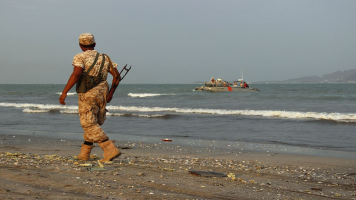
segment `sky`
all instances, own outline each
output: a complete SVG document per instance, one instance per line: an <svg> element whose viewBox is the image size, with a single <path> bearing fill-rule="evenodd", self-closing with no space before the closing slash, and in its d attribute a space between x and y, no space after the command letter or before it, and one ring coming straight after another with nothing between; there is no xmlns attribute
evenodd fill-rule
<svg viewBox="0 0 356 200"><path fill-rule="evenodd" d="M95 50L109 55L113 61L119 64L119 71L126 64L133 67L122 83L133 84L190 84L196 81L208 81L212 76L230 81L242 78L247 82L284 80L308 76L320 76L340 70L356 69L356 0L108 0L104 1L80 0L0 0L1 43L0 54L0 84L65 84L73 70L72 62L74 55L81 52L78 39L81 33L93 33L97 44Z"/></svg>

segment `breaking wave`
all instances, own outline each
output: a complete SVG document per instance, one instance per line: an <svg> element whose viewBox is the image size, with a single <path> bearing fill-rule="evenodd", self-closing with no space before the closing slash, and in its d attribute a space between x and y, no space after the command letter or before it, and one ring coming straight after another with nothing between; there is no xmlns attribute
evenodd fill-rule
<svg viewBox="0 0 356 200"><path fill-rule="evenodd" d="M310 119L327 120L331 120L339 122L356 122L356 113L336 113L314 112L306 112L290 111L268 110L236 110L214 109L188 108L174 108L152 107L120 106L109 106L106 108L113 110L138 111L136 112L170 112L192 114L202 114L225 115L238 115L255 116L272 117L277 118L300 119Z"/></svg>
<svg viewBox="0 0 356 200"><path fill-rule="evenodd" d="M129 93L128 96L133 97L138 97L142 98L147 97L162 96L164 96L177 95L172 93L171 94L167 94L151 93Z"/></svg>
<svg viewBox="0 0 356 200"><path fill-rule="evenodd" d="M68 96L76 95L78 93L67 93L67 97ZM58 92L55 94L62 95L62 92Z"/></svg>
<svg viewBox="0 0 356 200"><path fill-rule="evenodd" d="M108 116L138 117L157 118L166 118L172 114L170 113L196 114L225 115L233 115L256 116L276 118L297 119L331 120L333 121L345 123L356 123L356 113L337 113L315 112L282 111L278 110L236 110L214 109L192 108L178 108L152 107L130 106L116 106L110 105L106 107L109 111ZM78 106L66 106L60 105L40 104L14 103L0 103L0 106L4 107L8 107L23 108L23 112L28 113L36 113L57 112L67 114L73 114L78 113ZM137 112L135 113L117 113L117 111L126 112ZM143 114L136 114L138 113L145 113ZM157 114L150 114L152 113L159 113Z"/></svg>
<svg viewBox="0 0 356 200"><path fill-rule="evenodd" d="M42 109L31 109L27 108L22 111L25 113L43 113L50 112L50 110Z"/></svg>
<svg viewBox="0 0 356 200"><path fill-rule="evenodd" d="M10 103L2 102L4 103L0 103L0 106L4 107L8 107L25 108L34 108L48 110L55 110L72 109L78 109L78 106L68 106L64 105L46 104L41 104L23 103Z"/></svg>
<svg viewBox="0 0 356 200"><path fill-rule="evenodd" d="M135 117L152 118L169 118L170 116L171 115L163 114L141 114L125 113L107 113L107 116L113 116L130 117Z"/></svg>

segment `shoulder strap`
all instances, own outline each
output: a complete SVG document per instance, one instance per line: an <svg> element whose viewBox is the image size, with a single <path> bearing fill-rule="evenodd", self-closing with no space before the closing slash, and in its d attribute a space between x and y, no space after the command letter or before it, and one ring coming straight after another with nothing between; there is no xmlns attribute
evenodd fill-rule
<svg viewBox="0 0 356 200"><path fill-rule="evenodd" d="M93 63L89 69L88 69L87 73L89 73L95 65L97 61L99 56L99 52L97 52L95 59Z"/></svg>
<svg viewBox="0 0 356 200"><path fill-rule="evenodd" d="M105 63L105 54L102 54L102 58L103 56L101 66L98 74L101 75L102 70Z"/></svg>
<svg viewBox="0 0 356 200"><path fill-rule="evenodd" d="M112 62L109 56L105 54L104 53L105 57L106 55L109 61L108 70L107 69L108 73L112 67L113 68Z"/></svg>

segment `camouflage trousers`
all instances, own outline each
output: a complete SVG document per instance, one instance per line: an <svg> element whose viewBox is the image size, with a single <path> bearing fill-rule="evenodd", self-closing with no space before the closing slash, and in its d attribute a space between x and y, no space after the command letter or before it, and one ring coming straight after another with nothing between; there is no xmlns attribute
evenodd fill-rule
<svg viewBox="0 0 356 200"><path fill-rule="evenodd" d="M106 118L106 99L109 89L108 84L106 81L102 83L85 93L79 93L78 98L79 116L81 125L84 131L84 140L88 142L99 143L109 138L103 130L102 130L101 126L104 122Z"/></svg>

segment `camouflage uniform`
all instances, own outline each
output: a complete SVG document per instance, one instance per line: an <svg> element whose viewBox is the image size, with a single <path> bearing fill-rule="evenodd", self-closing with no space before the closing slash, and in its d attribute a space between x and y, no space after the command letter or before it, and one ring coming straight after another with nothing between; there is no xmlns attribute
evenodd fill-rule
<svg viewBox="0 0 356 200"><path fill-rule="evenodd" d="M78 98L79 116L81 125L84 131L84 140L88 142L97 143L103 142L109 138L102 129L101 126L104 122L106 118L106 98L110 89L106 80L107 78L109 67L109 59L106 55L104 66L102 70L103 81L98 85L87 92L78 94ZM90 67L94 61L97 51L93 50L89 50L75 55L74 57L72 65L78 67L82 67L86 72ZM102 61L102 54L100 54L98 58L97 62L92 70L91 70L89 75L98 75L99 71ZM118 67L116 63L112 62L112 66L115 68Z"/></svg>

